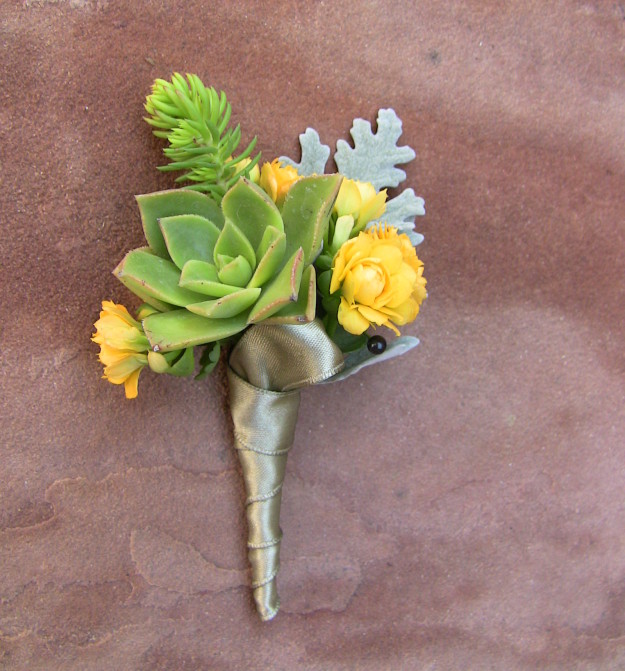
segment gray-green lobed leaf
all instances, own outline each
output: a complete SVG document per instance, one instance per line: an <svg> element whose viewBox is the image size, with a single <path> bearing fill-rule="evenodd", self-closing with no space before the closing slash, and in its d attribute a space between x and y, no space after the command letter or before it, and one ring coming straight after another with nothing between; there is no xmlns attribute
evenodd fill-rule
<svg viewBox="0 0 625 671"><path fill-rule="evenodd" d="M285 165L289 165L297 169L298 173L303 176L309 176L315 174L320 175L324 173L326 164L330 155L330 150L329 146L322 144L317 131L309 127L305 132L299 135L299 139L301 147L301 159L300 163L296 163L291 159L287 157L280 157L280 161Z"/></svg>
<svg viewBox="0 0 625 671"><path fill-rule="evenodd" d="M338 140L334 159L340 173L349 178L372 183L377 190L387 187L397 187L406 177L406 173L395 165L406 163L415 158L415 152L408 146L397 147L397 142L402 132L402 123L393 109L380 109L377 118L377 132L373 133L369 122L362 119L355 119L350 133L354 142L353 149L345 140Z"/></svg>
<svg viewBox="0 0 625 671"><path fill-rule="evenodd" d="M409 237L413 245L418 245L423 241L424 237L420 234L413 231L415 218L417 216L421 216L425 214L424 202L423 198L416 196L412 188L408 188L403 191L397 196L386 203L386 209L382 217L369 223L367 228L373 227L380 223L386 223L397 228L401 232L406 233Z"/></svg>

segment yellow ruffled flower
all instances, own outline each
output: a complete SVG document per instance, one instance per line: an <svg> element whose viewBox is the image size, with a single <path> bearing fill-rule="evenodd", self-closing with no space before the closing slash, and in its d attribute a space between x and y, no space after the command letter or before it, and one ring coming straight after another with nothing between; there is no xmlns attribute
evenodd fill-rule
<svg viewBox="0 0 625 671"><path fill-rule="evenodd" d="M423 275L423 263L418 259L416 252L407 235L398 233L396 228L380 225L364 232L343 244L334 258L330 294L340 289L341 297L337 318L344 330L359 336L372 325L384 325L399 335L398 326L402 326L414 320L426 295L426 281Z"/></svg>
<svg viewBox="0 0 625 671"><path fill-rule="evenodd" d="M149 343L139 322L132 318L124 306L116 304L111 301L103 301L99 319L95 323L96 332L91 339L100 345L99 361L104 365L104 373L103 378L114 384L124 384L126 398L136 398L138 391L138 379L141 371L148 363L147 353L150 349Z"/></svg>
<svg viewBox="0 0 625 671"><path fill-rule="evenodd" d="M259 183L261 187L272 199L278 206L282 205L287 194L292 185L301 178L295 168L288 165L282 166L278 158L270 163L266 163L262 166Z"/></svg>
<svg viewBox="0 0 625 671"><path fill-rule="evenodd" d="M381 217L386 208L387 191L384 189L377 193L372 183L344 178L342 182L333 210L338 218L348 216L352 217L355 232L362 231L369 222Z"/></svg>

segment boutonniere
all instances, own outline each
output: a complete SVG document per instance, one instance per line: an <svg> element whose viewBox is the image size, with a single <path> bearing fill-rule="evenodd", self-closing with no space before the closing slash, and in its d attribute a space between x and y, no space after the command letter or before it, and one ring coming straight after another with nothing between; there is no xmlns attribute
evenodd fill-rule
<svg viewBox="0 0 625 671"><path fill-rule="evenodd" d="M256 608L263 621L273 618L279 609L277 582L281 537L279 515L287 454L292 445L300 399L300 389L308 385L341 380L367 366L406 352L418 344L417 338L400 335L400 329L415 319L426 296L426 281L415 248L424 238L413 230L415 217L424 213L423 201L408 188L389 200L386 189L398 186L407 176L398 166L415 158L412 148L397 145L402 123L392 109L379 110L375 134L368 122L356 118L351 131L353 146L339 139L334 157L337 173L324 173L331 152L311 127L299 137L302 151L299 164L284 156L262 164L254 141L240 151L241 130L229 127L231 109L225 94L206 87L197 76L174 74L171 81L156 80L144 106L155 135L166 140L164 171L182 171L175 181L183 187L136 196L146 244L127 253L113 273L142 302L134 318L124 306L104 300L93 339L99 346L106 380L124 386L126 398L136 398L142 370L201 379L215 369L222 351L228 349L228 379L235 440L247 491L248 550Z"/></svg>

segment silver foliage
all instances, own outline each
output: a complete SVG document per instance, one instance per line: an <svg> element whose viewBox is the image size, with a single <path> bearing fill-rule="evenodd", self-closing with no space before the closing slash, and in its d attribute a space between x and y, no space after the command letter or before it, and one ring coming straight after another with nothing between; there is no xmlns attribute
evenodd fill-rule
<svg viewBox="0 0 625 671"><path fill-rule="evenodd" d="M305 132L299 135L299 139L301 147L301 159L300 163L295 163L292 159L282 156L279 160L284 164L296 168L299 174L305 176L316 174L320 175L324 174L325 166L330 155L330 147L321 143L317 131L309 127Z"/></svg>
<svg viewBox="0 0 625 671"><path fill-rule="evenodd" d="M354 120L350 133L354 143L353 149L345 140L338 140L334 158L340 173L349 178L372 183L377 190L387 187L397 187L406 177L406 173L395 165L406 163L415 158L415 152L408 146L397 147L397 141L402 133L402 123L393 109L380 109L377 118L377 132L373 133L369 122L359 118Z"/></svg>
<svg viewBox="0 0 625 671"><path fill-rule="evenodd" d="M380 223L386 223L397 228L399 231L407 234L415 246L419 244L423 241L424 237L420 234L413 231L415 218L417 216L421 216L425 214L424 202L423 198L416 196L412 188L408 188L403 191L397 196L386 203L386 209L382 217L369 223L367 229Z"/></svg>

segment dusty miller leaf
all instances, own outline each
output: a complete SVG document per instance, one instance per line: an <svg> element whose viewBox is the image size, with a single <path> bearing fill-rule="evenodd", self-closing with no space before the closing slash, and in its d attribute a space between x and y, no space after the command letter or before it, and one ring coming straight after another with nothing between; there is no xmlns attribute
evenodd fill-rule
<svg viewBox="0 0 625 671"><path fill-rule="evenodd" d="M309 127L305 133L299 135L301 150L301 159L300 163L295 163L292 159L282 156L279 160L284 164L295 167L300 175L307 176L315 174L319 175L324 174L325 166L330 154L330 150L329 146L321 144L317 131Z"/></svg>
<svg viewBox="0 0 625 671"><path fill-rule="evenodd" d="M380 223L386 223L397 228L399 231L407 234L415 246L421 243L424 239L422 235L414 231L415 216L421 216L425 214L424 201L421 197L417 197L411 187L402 191L398 196L386 202L386 209L382 217L369 223L367 229Z"/></svg>
<svg viewBox="0 0 625 671"><path fill-rule="evenodd" d="M372 183L377 190L387 187L395 187L406 178L406 173L395 165L409 162L415 158L415 152L408 146L398 147L396 143L402 132L402 123L393 109L382 109L378 111L377 132L373 133L369 122L362 119L355 119L350 133L354 142L354 149L345 140L338 140L334 159L340 173L349 178Z"/></svg>

